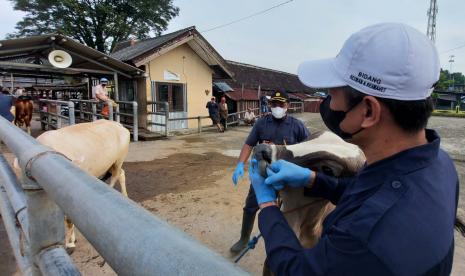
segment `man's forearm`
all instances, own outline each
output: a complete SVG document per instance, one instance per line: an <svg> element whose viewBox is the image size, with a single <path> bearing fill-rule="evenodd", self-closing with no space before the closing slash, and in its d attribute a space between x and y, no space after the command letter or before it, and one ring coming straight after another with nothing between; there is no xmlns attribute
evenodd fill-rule
<svg viewBox="0 0 465 276"><path fill-rule="evenodd" d="M239 157L238 162L242 162L245 163L248 159L252 151L252 149L254 148L247 144L244 144L241 150Z"/></svg>

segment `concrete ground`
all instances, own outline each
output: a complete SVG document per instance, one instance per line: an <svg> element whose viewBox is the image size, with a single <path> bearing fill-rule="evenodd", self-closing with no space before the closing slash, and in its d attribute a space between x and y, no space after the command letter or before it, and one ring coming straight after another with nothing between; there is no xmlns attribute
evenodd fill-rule
<svg viewBox="0 0 465 276"><path fill-rule="evenodd" d="M229 254L229 248L239 236L242 213L242 205L248 190L248 183L245 179L236 187L232 185L231 176L241 147L251 127L234 127L224 133L208 132L185 136L172 137L166 140L131 143L125 166L129 198L137 202L142 206L197 239L204 244L227 258L233 259ZM438 130L442 137L442 147L452 155L461 179L460 209L465 215L465 149L463 145L465 141L465 119L433 117L430 122L430 127ZM77 248L72 257L84 275L116 275L111 268L79 233ZM239 262L239 266L255 275L260 275L265 254L262 240L257 247ZM10 249L3 245L0 249L0 275L19 275ZM465 275L465 239L456 235L456 245L453 275ZM325 129L318 114L305 113L297 115L312 130ZM2 225L0 225L0 243L5 246L8 242ZM254 234L259 231L255 226Z"/></svg>

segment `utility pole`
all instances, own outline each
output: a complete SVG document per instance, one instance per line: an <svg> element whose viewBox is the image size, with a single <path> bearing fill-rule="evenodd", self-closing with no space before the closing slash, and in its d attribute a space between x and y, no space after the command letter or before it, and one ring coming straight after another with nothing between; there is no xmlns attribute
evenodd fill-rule
<svg viewBox="0 0 465 276"><path fill-rule="evenodd" d="M430 7L427 12L428 19L427 34L428 38L434 43L435 43L436 37L436 16L438 12L437 0L430 0Z"/></svg>
<svg viewBox="0 0 465 276"><path fill-rule="evenodd" d="M455 83L454 76L452 72L452 64L454 61L455 55L450 55L449 58L450 67L450 71L449 73L451 77L452 85L452 91L456 90L455 89Z"/></svg>

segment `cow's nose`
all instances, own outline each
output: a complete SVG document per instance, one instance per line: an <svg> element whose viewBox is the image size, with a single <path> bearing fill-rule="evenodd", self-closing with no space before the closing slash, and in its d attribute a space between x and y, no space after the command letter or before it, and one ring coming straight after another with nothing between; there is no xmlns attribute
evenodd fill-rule
<svg viewBox="0 0 465 276"><path fill-rule="evenodd" d="M263 160L261 160L258 165L259 167L259 171L261 176L266 178L267 176L267 172L266 170L269 164L267 161Z"/></svg>

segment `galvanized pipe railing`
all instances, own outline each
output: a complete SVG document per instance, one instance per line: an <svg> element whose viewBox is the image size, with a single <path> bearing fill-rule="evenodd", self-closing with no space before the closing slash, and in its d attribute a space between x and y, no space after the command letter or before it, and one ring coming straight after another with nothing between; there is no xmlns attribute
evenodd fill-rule
<svg viewBox="0 0 465 276"><path fill-rule="evenodd" d="M103 182L83 172L63 156L49 151L32 138L3 118L0 118L0 137L12 152L19 157L19 163L24 172L31 177L45 190L47 194L71 219L86 238L119 275L219 275L241 275L246 273L233 264L194 240L181 231L169 225L132 201L126 198Z"/></svg>
<svg viewBox="0 0 465 276"><path fill-rule="evenodd" d="M0 185L4 187L5 191L10 203L13 210L15 218L17 219L27 238L28 231L29 227L29 222L27 218L27 214L26 210L27 206L25 196L19 181L6 160L3 155L0 155Z"/></svg>
<svg viewBox="0 0 465 276"><path fill-rule="evenodd" d="M72 99L72 101L79 104L79 117L81 121L93 121L97 120L101 118L105 118L109 120L116 121L120 123L125 127L133 131L133 141L138 141L138 117L137 102L133 101L114 101L110 100L104 103L108 107L109 111L108 117L98 112L97 105L102 104L102 102L95 100L88 100ZM120 104L132 106L132 113L125 113L120 111ZM121 123L121 117L126 118L132 118L132 124ZM84 111L83 103L90 104L92 109L89 111ZM90 115L90 119L85 119L85 115ZM116 107L112 106L116 102Z"/></svg>
<svg viewBox="0 0 465 276"><path fill-rule="evenodd" d="M62 118L68 121L69 125L75 124L75 112L74 103L71 101L54 100L48 99L39 99L39 110L42 129L44 129L46 125L48 129L51 127L55 129L58 129L62 127ZM68 107L68 116L61 115L61 106L64 105ZM48 104L53 104L57 106L55 112L50 112ZM42 103L47 105L47 111L43 110ZM51 121L52 117L56 119L56 124L53 124ZM43 115L46 115L45 120L43 119Z"/></svg>
<svg viewBox="0 0 465 276"><path fill-rule="evenodd" d="M120 123L127 128L132 130L133 134L133 141L137 142L138 140L138 105L136 101L115 101L117 104L116 113L115 111L116 117L116 121ZM120 105L131 105L132 107L132 114L128 113L121 112L120 109ZM121 123L121 117L126 118L132 118L132 125L127 124L125 123Z"/></svg>
<svg viewBox="0 0 465 276"><path fill-rule="evenodd" d="M163 127L164 131L164 136L168 137L169 133L169 122L170 118L169 113L169 103L167 102L151 101L147 101L147 115L151 115L160 116L163 118L164 123L161 123L153 122L150 118L147 122L148 125L153 126L159 126Z"/></svg>
<svg viewBox="0 0 465 276"><path fill-rule="evenodd" d="M245 110L243 111L241 111L233 113L228 114L227 123L225 124L229 125L227 126L237 124L239 123L241 119L241 115L245 114L247 111ZM259 113L259 114L255 117L258 118L264 114L262 113L261 115L259 108L254 108L250 110L254 112L255 115L256 111ZM229 119L232 118L232 120Z"/></svg>
<svg viewBox="0 0 465 276"><path fill-rule="evenodd" d="M13 253L17 262L17 264L23 275L35 275L37 271L34 266L34 263L32 259L29 255L23 253L24 247L21 236L22 236L22 230L16 225L16 221L15 212L12 206L9 201L8 196L3 186L0 186L0 211L3 221Z"/></svg>
<svg viewBox="0 0 465 276"><path fill-rule="evenodd" d="M28 198L11 168L3 155L0 155L0 209L2 217L15 258L20 269L23 275L29 275L33 276L40 275L81 275L64 249L59 245L50 240L46 241L45 246L40 246L35 255L32 251L31 244L37 244L41 241L35 241L30 234L32 232L29 221L29 216L26 202ZM39 190L31 190L35 195ZM42 228L38 231L47 231L47 229ZM62 271L67 272L58 274L57 271ZM57 225L63 225L63 222ZM32 225L36 227L40 225Z"/></svg>

